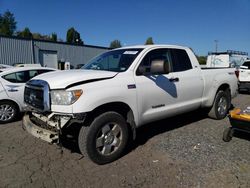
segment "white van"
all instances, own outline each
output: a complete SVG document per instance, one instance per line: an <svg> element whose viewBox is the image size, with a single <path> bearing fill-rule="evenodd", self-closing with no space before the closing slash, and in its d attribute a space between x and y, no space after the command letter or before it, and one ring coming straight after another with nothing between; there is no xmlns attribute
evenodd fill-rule
<svg viewBox="0 0 250 188"><path fill-rule="evenodd" d="M244 62L248 57L248 53L244 52L228 50L225 52L209 52L207 58L206 66L209 67L232 67L239 68Z"/></svg>

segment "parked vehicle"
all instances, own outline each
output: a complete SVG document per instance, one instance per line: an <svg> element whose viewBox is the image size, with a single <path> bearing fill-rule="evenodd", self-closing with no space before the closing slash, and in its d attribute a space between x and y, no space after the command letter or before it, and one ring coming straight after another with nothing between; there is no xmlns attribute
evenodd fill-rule
<svg viewBox="0 0 250 188"><path fill-rule="evenodd" d="M2 64L0 64L0 69L8 68L12 68L13 66Z"/></svg>
<svg viewBox="0 0 250 188"><path fill-rule="evenodd" d="M225 51L227 52L209 52L207 58L206 66L209 67L230 67L239 68L239 66L241 66L248 57L248 53L244 52L229 50Z"/></svg>
<svg viewBox="0 0 250 188"><path fill-rule="evenodd" d="M21 63L17 63L13 65L15 66L13 67L41 67L41 64L35 63L37 64L29 64Z"/></svg>
<svg viewBox="0 0 250 188"><path fill-rule="evenodd" d="M239 74L239 91L244 90L246 90L250 92L250 60L245 61L242 65L241 67L240 65Z"/></svg>
<svg viewBox="0 0 250 188"><path fill-rule="evenodd" d="M48 68L44 68L30 67L20 68L12 67L14 68L10 68L0 69L0 123L7 123L13 121L17 117L18 113L24 111L24 107L25 107L23 99L24 87L26 82L32 78L37 75L55 70L55 69Z"/></svg>
<svg viewBox="0 0 250 188"><path fill-rule="evenodd" d="M29 133L48 142L56 143L67 134L67 128L73 128L76 123L81 129L78 136L78 142L81 153L89 158L96 163L101 164L110 162L118 158L123 151L128 141L129 132L135 140L136 134L136 128L147 123L173 116L200 108L210 108L209 117L216 119L221 119L225 117L231 104L231 98L236 95L237 85L237 79L233 69L229 68L221 69L208 69L202 70L193 52L187 47L164 45L146 45L140 46L126 47L109 51L95 58L83 67L83 70L77 70L65 71L58 73L50 73L46 75L41 75L31 80L26 84L24 98L25 101L32 111L23 117L23 125Z"/></svg>

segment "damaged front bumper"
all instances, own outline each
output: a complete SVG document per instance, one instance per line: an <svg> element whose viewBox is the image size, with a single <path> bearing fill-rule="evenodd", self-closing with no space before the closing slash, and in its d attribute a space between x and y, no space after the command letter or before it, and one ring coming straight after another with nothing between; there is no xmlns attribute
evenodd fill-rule
<svg viewBox="0 0 250 188"><path fill-rule="evenodd" d="M47 115L43 115L38 113L33 112L25 115L24 114L22 125L25 130L32 135L45 141L51 143L59 143L59 139L62 134L62 129L69 126L73 123L83 123L85 119L86 115L87 114L64 114L52 113Z"/></svg>
<svg viewBox="0 0 250 188"><path fill-rule="evenodd" d="M36 137L48 142L53 143L57 143L59 140L59 131L52 131L41 127L36 125L30 120L30 116L29 115L25 115L23 118L23 122L22 123L23 127L27 132Z"/></svg>

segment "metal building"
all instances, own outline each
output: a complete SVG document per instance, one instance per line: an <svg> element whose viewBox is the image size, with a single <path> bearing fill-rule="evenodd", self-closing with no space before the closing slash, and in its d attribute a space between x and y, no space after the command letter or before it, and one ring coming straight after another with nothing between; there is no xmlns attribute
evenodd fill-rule
<svg viewBox="0 0 250 188"><path fill-rule="evenodd" d="M97 55L110 49L106 47L95 46L89 45L79 45L71 44L64 42L55 42L43 40L31 39L27 39L15 37L8 37L0 35L0 64L12 65L18 63L22 63L29 64L38 63L44 66L58 68L58 61L65 62L70 62L70 65L73 65L74 67L79 64L85 64L92 58Z"/></svg>

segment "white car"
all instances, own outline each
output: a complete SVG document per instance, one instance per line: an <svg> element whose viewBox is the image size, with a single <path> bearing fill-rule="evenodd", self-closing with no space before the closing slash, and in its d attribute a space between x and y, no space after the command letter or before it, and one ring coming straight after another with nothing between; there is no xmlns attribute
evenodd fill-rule
<svg viewBox="0 0 250 188"><path fill-rule="evenodd" d="M250 60L245 61L242 65L241 67L240 65L239 74L239 91L242 90L246 90L250 91Z"/></svg>
<svg viewBox="0 0 250 188"><path fill-rule="evenodd" d="M18 68L12 67L14 68L8 68L0 69L0 123L7 123L12 121L17 117L18 113L24 111L24 107L25 107L23 99L24 89L25 83L37 75L40 74L56 70L51 68L33 67L28 67Z"/></svg>

